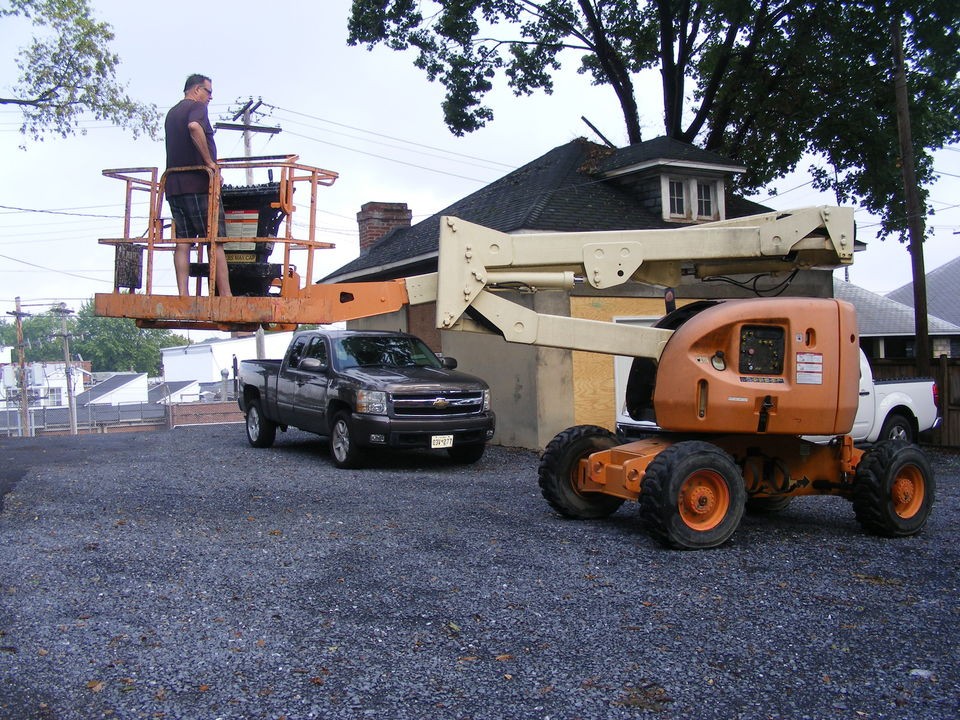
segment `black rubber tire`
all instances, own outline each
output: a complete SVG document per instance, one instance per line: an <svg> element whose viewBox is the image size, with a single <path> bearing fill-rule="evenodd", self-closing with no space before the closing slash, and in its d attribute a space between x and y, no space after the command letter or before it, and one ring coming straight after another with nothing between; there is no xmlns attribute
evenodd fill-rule
<svg viewBox="0 0 960 720"><path fill-rule="evenodd" d="M763 497L749 497L746 501L745 508L748 513L760 515L776 513L781 511L790 505L794 498L791 496L765 496Z"/></svg>
<svg viewBox="0 0 960 720"><path fill-rule="evenodd" d="M738 527L744 511L746 495L742 473L730 455L715 445L701 441L684 441L671 446L660 453L648 467L642 482L639 501L641 518L652 536L666 546L679 549L704 549L716 547L728 541Z"/></svg>
<svg viewBox="0 0 960 720"><path fill-rule="evenodd" d="M932 469L924 453L917 446L899 441L886 441L875 444L862 458L856 470L853 489L853 507L857 521L867 532L886 537L901 537L914 535L923 529L932 510L935 496L935 481Z"/></svg>
<svg viewBox="0 0 960 720"><path fill-rule="evenodd" d="M276 438L277 425L265 417L259 400L251 400L248 404L245 420L246 432L249 443L254 447L263 448L272 446Z"/></svg>
<svg viewBox="0 0 960 720"><path fill-rule="evenodd" d="M565 517L576 519L591 519L607 517L615 512L624 503L623 499L601 493L581 493L576 489L575 484L580 460L595 452L608 449L619 444L615 435L605 428L589 425L570 427L553 438L545 449L538 468L539 484L543 497L554 510Z"/></svg>
<svg viewBox="0 0 960 720"><path fill-rule="evenodd" d="M349 411L343 410L334 415L331 425L329 437L330 456L336 466L345 469L360 467L361 452L355 443Z"/></svg>
<svg viewBox="0 0 960 720"><path fill-rule="evenodd" d="M482 457L486 447L485 443L472 443L474 444L455 445L447 449L447 452L452 461L459 464L472 464L478 462Z"/></svg>
<svg viewBox="0 0 960 720"><path fill-rule="evenodd" d="M909 443L915 443L916 439L913 426L909 419L898 413L894 413L887 416L884 421L877 439L878 442L893 440L898 440Z"/></svg>

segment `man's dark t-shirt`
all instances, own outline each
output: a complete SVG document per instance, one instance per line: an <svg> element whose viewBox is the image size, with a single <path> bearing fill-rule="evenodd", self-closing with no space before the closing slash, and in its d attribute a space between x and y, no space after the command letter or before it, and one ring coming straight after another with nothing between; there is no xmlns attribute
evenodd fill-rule
<svg viewBox="0 0 960 720"><path fill-rule="evenodd" d="M189 99L183 99L168 112L165 121L166 168L203 165L203 160L193 143L188 127L189 122L197 121L201 126L205 133L210 154L213 160L217 159L214 131L209 121L206 105ZM193 193L206 194L209 190L209 175L203 171L169 173L166 182L166 196L173 196Z"/></svg>

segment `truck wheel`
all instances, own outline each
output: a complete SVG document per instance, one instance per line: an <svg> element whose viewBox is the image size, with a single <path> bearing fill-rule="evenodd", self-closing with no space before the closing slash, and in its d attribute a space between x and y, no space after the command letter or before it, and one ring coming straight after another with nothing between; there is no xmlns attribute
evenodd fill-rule
<svg viewBox="0 0 960 720"><path fill-rule="evenodd" d="M360 453L354 441L349 412L341 411L334 416L329 439L330 451L334 464L338 467L346 469L358 467L360 463Z"/></svg>
<svg viewBox="0 0 960 720"><path fill-rule="evenodd" d="M878 442L889 440L901 440L910 443L915 442L913 427L909 419L900 414L891 414L885 419L878 437Z"/></svg>
<svg viewBox="0 0 960 720"><path fill-rule="evenodd" d="M481 459L485 450L485 444L481 443L479 444L455 445L447 449L448 456L456 463L461 464L471 464L475 463Z"/></svg>
<svg viewBox="0 0 960 720"><path fill-rule="evenodd" d="M684 441L671 446L660 453L648 467L641 484L640 507L641 517L651 534L663 544L680 549L702 549L716 547L727 541L736 530L743 515L746 495L742 473L731 457L718 447L704 441Z"/></svg>
<svg viewBox="0 0 960 720"><path fill-rule="evenodd" d="M856 470L853 488L853 507L858 522L868 532L887 537L902 537L918 533L925 525L933 506L935 491L934 475L926 456L918 447L899 441L884 441L877 444L863 457Z"/></svg>
<svg viewBox="0 0 960 720"><path fill-rule="evenodd" d="M277 425L264 416L261 407L259 400L251 400L246 413L246 431L249 443L254 447L265 448L273 445L276 435Z"/></svg>
<svg viewBox="0 0 960 720"><path fill-rule="evenodd" d="M604 428L589 425L571 427L557 435L547 446L541 458L538 471L542 496L554 510L566 517L578 519L589 519L607 517L616 511L623 503L623 499L601 493L591 492L582 493L575 488L580 460L595 452L608 449L619 444L615 435Z"/></svg>
<svg viewBox="0 0 960 720"><path fill-rule="evenodd" d="M791 496L765 496L763 497L749 497L746 501L745 509L748 513L760 515L775 513L784 509L795 499Z"/></svg>

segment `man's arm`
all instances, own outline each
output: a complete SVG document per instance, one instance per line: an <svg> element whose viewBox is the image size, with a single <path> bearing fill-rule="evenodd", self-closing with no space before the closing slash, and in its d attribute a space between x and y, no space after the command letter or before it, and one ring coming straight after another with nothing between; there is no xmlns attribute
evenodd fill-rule
<svg viewBox="0 0 960 720"><path fill-rule="evenodd" d="M201 124L195 120L188 123L188 128L191 139L202 159L205 166L215 170L217 166L210 154L204 130Z"/></svg>

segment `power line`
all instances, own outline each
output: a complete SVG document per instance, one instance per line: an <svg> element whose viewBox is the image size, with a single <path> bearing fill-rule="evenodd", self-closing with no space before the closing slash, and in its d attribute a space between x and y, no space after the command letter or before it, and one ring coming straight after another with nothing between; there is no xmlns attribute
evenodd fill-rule
<svg viewBox="0 0 960 720"><path fill-rule="evenodd" d="M288 131L287 134L352 152L394 163L422 170L460 179L483 184L489 181L423 166L418 164L399 160L369 152L322 140L317 138Z"/></svg>
<svg viewBox="0 0 960 720"><path fill-rule="evenodd" d="M360 132L410 145L440 152L450 155L483 162L509 169L514 169L513 165L487 159L432 146L361 128L334 121L266 103L263 104L268 107L302 117Z"/></svg>
<svg viewBox="0 0 960 720"><path fill-rule="evenodd" d="M58 270L16 258L4 254L0 254L0 258L2 258L25 265L37 268L46 271L90 281L97 282L110 282L110 281L97 278L93 278L66 271Z"/></svg>

